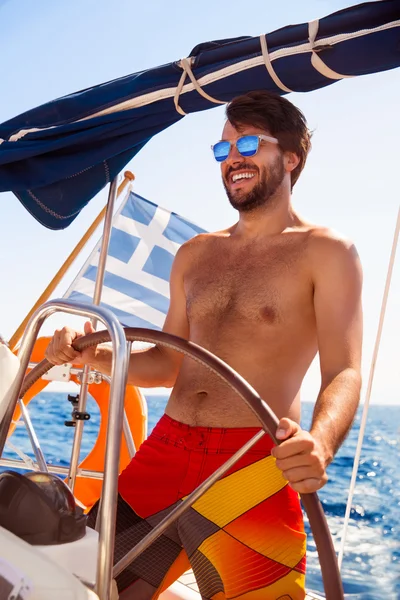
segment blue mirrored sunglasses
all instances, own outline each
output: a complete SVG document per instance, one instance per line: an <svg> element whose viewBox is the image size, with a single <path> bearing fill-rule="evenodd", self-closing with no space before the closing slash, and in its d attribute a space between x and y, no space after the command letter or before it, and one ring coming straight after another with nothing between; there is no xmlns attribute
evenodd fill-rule
<svg viewBox="0 0 400 600"><path fill-rule="evenodd" d="M234 144L241 156L246 157L254 156L258 152L260 143L261 141L265 141L276 144L280 142L276 138L261 134L257 135L248 135L239 138ZM228 141L220 141L211 147L216 161L221 162L225 161L228 157L232 147L232 143Z"/></svg>

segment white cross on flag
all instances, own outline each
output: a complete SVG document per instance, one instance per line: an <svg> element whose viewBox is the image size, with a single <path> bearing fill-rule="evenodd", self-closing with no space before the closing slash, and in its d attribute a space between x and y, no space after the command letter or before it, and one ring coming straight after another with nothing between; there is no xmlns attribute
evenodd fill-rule
<svg viewBox="0 0 400 600"><path fill-rule="evenodd" d="M124 326L139 327L162 328L169 305L169 280L172 263L175 255L181 244L204 230L180 216L161 207L131 192L115 214L112 227L103 288L101 305L112 310ZM64 296L75 301L92 303L97 272L101 239Z"/></svg>

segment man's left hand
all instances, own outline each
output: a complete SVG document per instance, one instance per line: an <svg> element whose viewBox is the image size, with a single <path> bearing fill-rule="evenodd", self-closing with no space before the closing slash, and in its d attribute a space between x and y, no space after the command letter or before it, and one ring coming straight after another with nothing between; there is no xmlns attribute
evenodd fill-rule
<svg viewBox="0 0 400 600"><path fill-rule="evenodd" d="M326 468L329 462L326 458L327 454L322 444L310 433L302 429L299 424L287 418L282 418L279 423L276 435L277 439L281 441L280 445L273 448L271 452L272 456L276 459L276 466L283 472L283 476L287 479L292 488L299 493L310 493L318 490L325 485L328 479L326 472Z"/></svg>

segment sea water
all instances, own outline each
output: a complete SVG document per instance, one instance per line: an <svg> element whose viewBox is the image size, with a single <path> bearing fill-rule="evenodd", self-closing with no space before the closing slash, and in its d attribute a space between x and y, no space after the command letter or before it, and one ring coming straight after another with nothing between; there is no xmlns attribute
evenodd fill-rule
<svg viewBox="0 0 400 600"><path fill-rule="evenodd" d="M346 542L342 573L346 598L353 600L400 600L400 406L382 406L372 405L370 409ZM71 406L67 399L67 394L44 392L37 396L29 405L31 417L47 462L67 466L70 458L73 434L73 429L64 426L64 421L70 419ZM342 529L361 416L360 409L351 432L328 469L329 483L318 492L328 520L336 550L340 547ZM307 587L316 591L323 591L316 548L306 519L306 526L308 534L307 571ZM81 457L87 455L94 443L99 424L99 415L96 404L90 398L88 408L92 418L85 424ZM167 396L148 396L148 428L150 432L162 414L167 400ZM12 442L30 456L33 456L24 426L19 425L12 437ZM302 425L308 429L311 420L313 405L305 403L302 409ZM4 456L18 458L8 448Z"/></svg>

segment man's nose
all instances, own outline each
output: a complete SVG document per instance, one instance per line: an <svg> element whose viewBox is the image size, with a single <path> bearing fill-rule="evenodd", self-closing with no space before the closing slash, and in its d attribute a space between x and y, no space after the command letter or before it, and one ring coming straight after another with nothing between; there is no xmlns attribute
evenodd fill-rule
<svg viewBox="0 0 400 600"><path fill-rule="evenodd" d="M225 162L233 164L242 160L242 157L238 150L236 146L236 144L231 144L230 150L227 158Z"/></svg>

